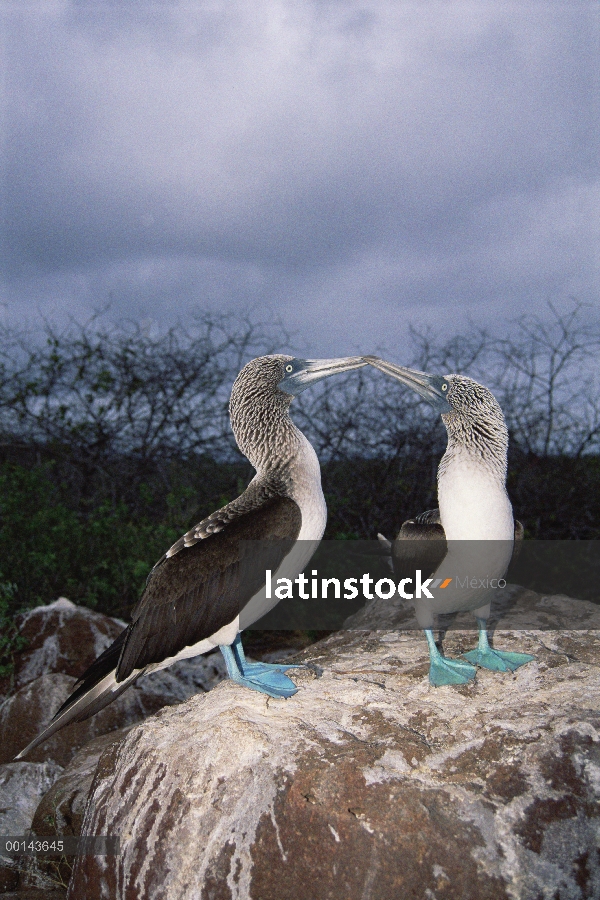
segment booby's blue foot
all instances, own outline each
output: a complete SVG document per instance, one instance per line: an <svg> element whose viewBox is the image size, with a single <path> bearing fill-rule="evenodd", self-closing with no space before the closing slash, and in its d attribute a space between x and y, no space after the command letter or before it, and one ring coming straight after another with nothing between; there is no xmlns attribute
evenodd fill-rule
<svg viewBox="0 0 600 900"><path fill-rule="evenodd" d="M226 645L219 645L224 657L229 677L236 683L275 698L288 698L294 695L298 689L292 681L279 670L270 670L258 671L250 668L253 664L246 663L246 668L242 670L239 659L232 646Z"/></svg>
<svg viewBox="0 0 600 900"><path fill-rule="evenodd" d="M484 620L478 619L479 633L478 648L463 654L464 658L475 665L494 671L513 671L536 658L532 655L521 653L495 650L490 647L487 635L487 631Z"/></svg>
<svg viewBox="0 0 600 900"><path fill-rule="evenodd" d="M244 652L241 635L240 637L239 633L231 647L235 655L239 670L245 675L249 675L254 674L259 675L265 672L287 672L288 669L303 669L305 666L295 666L290 663L262 663L249 663Z"/></svg>
<svg viewBox="0 0 600 900"><path fill-rule="evenodd" d="M241 637L239 633L231 646L236 658L239 670L244 676L249 677L263 674L269 672L278 672L282 673L290 669L304 668L303 666L284 663L267 663L261 662L253 663L247 662L241 641Z"/></svg>
<svg viewBox="0 0 600 900"><path fill-rule="evenodd" d="M463 663L461 660L451 660L441 656L437 659L432 659L430 667L429 676L430 683L437 687L450 684L462 684L467 683L475 678L476 670L472 665Z"/></svg>
<svg viewBox="0 0 600 900"><path fill-rule="evenodd" d="M275 698L282 698L286 699L297 693L298 689L292 681L287 676L280 672L269 672L261 674L255 674L248 677L241 675L231 675L232 680L241 685Z"/></svg>
<svg viewBox="0 0 600 900"><path fill-rule="evenodd" d="M442 656L437 647L431 630L426 628L425 633L429 647L430 661L429 679L431 684L437 687L442 685L467 683L475 678L476 670L473 666L460 660L451 660Z"/></svg>
<svg viewBox="0 0 600 900"><path fill-rule="evenodd" d="M275 664L264 663L260 662L256 663L249 663L245 660L243 667L243 672L245 676L258 675L270 672L277 672L282 673L291 669L298 669L304 667L297 665L286 665L285 663Z"/></svg>
<svg viewBox="0 0 600 900"><path fill-rule="evenodd" d="M528 654L512 652L496 651L490 647L487 651L482 651L478 649L464 653L462 656L474 665L494 671L514 671L519 667L533 660L535 658Z"/></svg>

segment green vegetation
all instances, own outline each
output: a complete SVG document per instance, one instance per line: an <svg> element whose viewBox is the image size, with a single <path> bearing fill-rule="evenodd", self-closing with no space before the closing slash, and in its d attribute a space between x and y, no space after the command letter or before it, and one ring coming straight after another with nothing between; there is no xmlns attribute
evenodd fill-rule
<svg viewBox="0 0 600 900"><path fill-rule="evenodd" d="M63 596L110 615L125 617L139 596L151 568L173 542L194 523L235 496L246 481L240 477L241 465L196 460L186 471L186 483L173 486L157 516L157 502L152 490L144 484L144 500L137 500L134 511L123 500L108 500L90 507L74 504L67 489L56 480L56 465L47 463L29 468L5 462L0 468L0 557L6 582L0 581L0 633L4 634L1 616ZM515 454L510 461L509 486L514 504L526 526L528 536L564 538L600 536L600 459L594 455L577 460L537 459ZM392 537L404 519L435 503L435 483L428 465L427 479L387 472L380 460L358 460L324 464L323 481L329 509L328 538L373 539L379 530ZM200 506L190 503L190 479L201 482L205 490L199 490L193 499L203 498Z"/></svg>
<svg viewBox="0 0 600 900"><path fill-rule="evenodd" d="M11 603L16 596L17 588L15 584L3 580L2 574L0 571L0 679L10 675L13 670L13 660L14 654L23 648L27 642L18 632L11 614Z"/></svg>
<svg viewBox="0 0 600 900"><path fill-rule="evenodd" d="M0 468L0 558L12 585L4 592L6 610L29 608L62 595L73 601L115 616L126 616L140 594L152 567L174 541L194 522L235 495L238 479L231 466L224 466L223 478L216 481L217 490L226 476L233 482L229 494L220 491L207 498L205 508L186 516L184 500L189 497L190 489L184 485L166 495L162 517L156 521L154 496L147 485L140 486L143 495L133 512L124 500L106 498L99 504L90 506L82 502L74 503L67 486L56 478L56 464L46 463L29 468L5 462Z"/></svg>
<svg viewBox="0 0 600 900"><path fill-rule="evenodd" d="M62 595L93 608L98 607L108 614L124 614L140 591L152 565L178 536L178 531L167 524L151 522L142 518L134 523L124 502L102 503L85 515L71 504L65 491L52 480L53 465L47 464L28 469L12 464L5 464L0 469L0 557L11 580L19 588L8 598L9 606L18 601L20 606L31 607Z"/></svg>

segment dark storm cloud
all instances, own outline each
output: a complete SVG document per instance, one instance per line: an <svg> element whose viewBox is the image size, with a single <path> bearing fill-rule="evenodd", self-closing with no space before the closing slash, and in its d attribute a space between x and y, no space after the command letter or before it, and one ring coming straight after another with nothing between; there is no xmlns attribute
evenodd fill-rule
<svg viewBox="0 0 600 900"><path fill-rule="evenodd" d="M598 181L595 147L598 18L595 3L508 3L301 2L93 3L48 1L41 4L4 4L9 135L4 148L6 314L84 315L110 298L114 313L149 317L163 323L198 306L268 305L326 353L389 342L403 335L407 321L458 322L465 312L494 321L550 299L593 299L597 293Z"/></svg>

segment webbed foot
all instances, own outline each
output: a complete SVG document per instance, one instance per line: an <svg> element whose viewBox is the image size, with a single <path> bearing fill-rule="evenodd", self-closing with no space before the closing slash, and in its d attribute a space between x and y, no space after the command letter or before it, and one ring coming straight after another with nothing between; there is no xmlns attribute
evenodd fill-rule
<svg viewBox="0 0 600 900"><path fill-rule="evenodd" d="M286 676L278 665L259 663L248 663L245 659L238 634L234 645L221 645L220 648L224 658L230 679L236 683L275 698L288 698L294 695L298 689L291 679Z"/></svg>
<svg viewBox="0 0 600 900"><path fill-rule="evenodd" d="M519 667L535 659L532 655L521 653L495 650L488 646L488 648L483 650L479 648L462 654L464 658L474 665L494 671L499 671L503 672L516 670Z"/></svg>
<svg viewBox="0 0 600 900"><path fill-rule="evenodd" d="M428 642L430 657L429 681L432 685L437 686L452 684L462 684L467 683L475 678L476 670L473 666L459 659L453 660L443 657L436 646L431 630L426 629L425 634Z"/></svg>
<svg viewBox="0 0 600 900"><path fill-rule="evenodd" d="M473 666L460 660L455 660L447 659L440 655L438 659L432 659L429 672L429 677L430 683L437 687L442 685L467 683L475 678L476 670Z"/></svg>
<svg viewBox="0 0 600 900"><path fill-rule="evenodd" d="M486 621L478 618L479 638L477 648L461 655L467 660L477 666L493 671L513 671L536 658L529 654L514 652L494 650L489 644L486 625Z"/></svg>
<svg viewBox="0 0 600 900"><path fill-rule="evenodd" d="M285 661L280 663L266 663L262 662L250 663L245 660L242 667L242 670L244 674L248 675L252 673L275 672L284 672L291 669L297 669L304 668L303 666L295 664L286 664Z"/></svg>
<svg viewBox="0 0 600 900"><path fill-rule="evenodd" d="M273 671L272 672L254 673L248 676L237 673L229 677L236 683L275 698L288 698L294 695L298 690L295 684L285 675L281 672Z"/></svg>

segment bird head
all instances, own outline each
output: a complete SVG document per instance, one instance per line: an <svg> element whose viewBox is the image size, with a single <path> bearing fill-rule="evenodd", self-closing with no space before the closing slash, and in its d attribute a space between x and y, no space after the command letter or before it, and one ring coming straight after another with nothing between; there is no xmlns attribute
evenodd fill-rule
<svg viewBox="0 0 600 900"><path fill-rule="evenodd" d="M289 407L294 397L310 386L330 376L365 366L368 362L361 357L307 360L281 354L274 354L253 359L240 371L233 385L229 406L232 427L239 447L255 466L266 451L267 445L277 432L280 443L283 439L281 426L285 427L289 422Z"/></svg>
<svg viewBox="0 0 600 900"><path fill-rule="evenodd" d="M237 376L232 389L232 400L251 395L259 394L273 398L281 395L286 398L288 406L293 397L312 385L332 375L341 373L365 366L368 362L361 357L325 359L302 359L282 354L274 354L256 358L247 363Z"/></svg>
<svg viewBox="0 0 600 900"><path fill-rule="evenodd" d="M440 375L427 373L393 364L375 357L363 357L374 367L411 388L439 412L448 432L449 438L453 443L463 444L481 454L489 450L495 455L506 451L508 435L501 407L489 389L470 378L458 374Z"/></svg>

